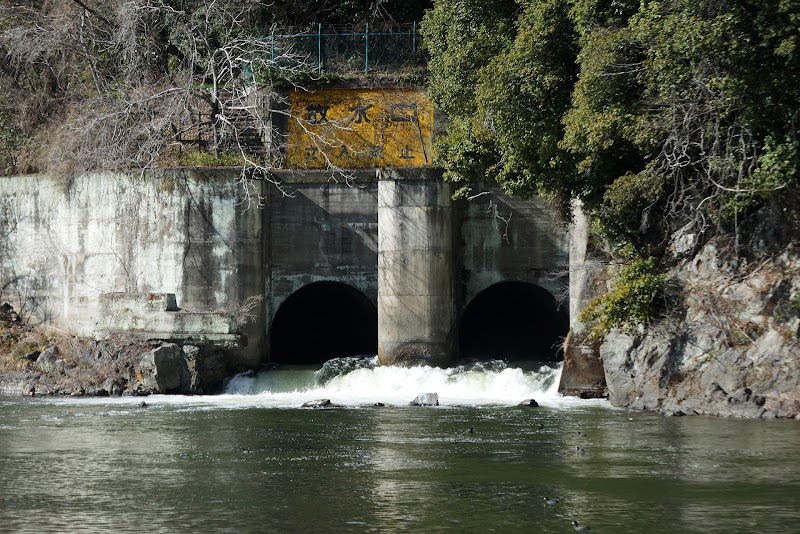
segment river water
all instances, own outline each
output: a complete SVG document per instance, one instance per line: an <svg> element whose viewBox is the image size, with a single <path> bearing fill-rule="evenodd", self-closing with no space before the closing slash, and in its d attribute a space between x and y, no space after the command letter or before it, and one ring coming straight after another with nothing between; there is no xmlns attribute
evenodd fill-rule
<svg viewBox="0 0 800 534"><path fill-rule="evenodd" d="M137 407L142 398L0 398L0 531L23 532L572 532L572 520L591 526L593 532L800 532L800 421L672 418L614 408L604 401L561 398L555 391L559 369L529 369L493 362L447 370L379 368L370 360L346 359L328 363L321 371L299 367L234 378L224 396L150 396L147 408ZM434 391L441 397L439 407L410 407L407 403L419 393ZM332 410L299 409L301 402L323 397L343 406ZM530 396L540 402L539 408L522 408L515 405ZM556 497L558 504L546 505L544 496Z"/></svg>

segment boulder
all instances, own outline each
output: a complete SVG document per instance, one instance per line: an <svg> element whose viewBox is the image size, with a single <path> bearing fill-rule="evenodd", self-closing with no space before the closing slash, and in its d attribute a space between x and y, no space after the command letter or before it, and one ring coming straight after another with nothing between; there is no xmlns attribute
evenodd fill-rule
<svg viewBox="0 0 800 534"><path fill-rule="evenodd" d="M186 356L190 377L190 391L193 393L215 393L221 391L227 372L227 358L223 352L219 350L202 349L193 345L185 345L182 350Z"/></svg>
<svg viewBox="0 0 800 534"><path fill-rule="evenodd" d="M64 362L57 358L58 350L56 346L49 346L36 358L36 363L42 372L47 373L60 372L64 366Z"/></svg>
<svg viewBox="0 0 800 534"><path fill-rule="evenodd" d="M532 399L528 399L524 400L518 404L518 406L525 407L537 407L539 406L538 402L534 399L530 398Z"/></svg>
<svg viewBox="0 0 800 534"><path fill-rule="evenodd" d="M22 322L19 316L11 305L7 303L3 303L0 307L0 320L8 322L15 322L13 323Z"/></svg>
<svg viewBox="0 0 800 534"><path fill-rule="evenodd" d="M142 396L146 396L150 395L150 392L143 389L141 384L137 384L138 387L125 389L122 393L121 396L125 397L129 396L134 397Z"/></svg>
<svg viewBox="0 0 800 534"><path fill-rule="evenodd" d="M0 373L0 395L31 395L36 393L37 381L39 377L38 373L34 373L29 371L12 371L5 373Z"/></svg>
<svg viewBox="0 0 800 534"><path fill-rule="evenodd" d="M137 378L141 384L144 391L156 393L186 393L190 391L191 379L186 355L177 344L166 343L144 355L140 362L137 374Z"/></svg>
<svg viewBox="0 0 800 534"><path fill-rule="evenodd" d="M122 395L126 388L127 381L120 377L113 377L107 379L101 389L106 391L110 396L118 397Z"/></svg>
<svg viewBox="0 0 800 534"><path fill-rule="evenodd" d="M317 399L319 400L314 400L306 402L301 405L302 408L315 408L313 409L333 407L336 406L328 399Z"/></svg>
<svg viewBox="0 0 800 534"><path fill-rule="evenodd" d="M413 400L408 404L411 406L439 406L439 398L437 393L424 393L419 395Z"/></svg>

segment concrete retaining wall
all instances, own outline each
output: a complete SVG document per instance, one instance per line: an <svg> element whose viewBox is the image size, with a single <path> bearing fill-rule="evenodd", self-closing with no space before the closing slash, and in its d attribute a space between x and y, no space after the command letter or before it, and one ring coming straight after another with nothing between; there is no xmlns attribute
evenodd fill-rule
<svg viewBox="0 0 800 534"><path fill-rule="evenodd" d="M555 210L539 197L525 200L508 197L496 186L484 183L473 185L473 199L458 201L457 207L461 214L459 229L460 256L458 260L460 267L461 300L466 307L477 294L496 283L506 281L519 281L541 286L559 299L567 295L569 287L569 232L568 223L559 218Z"/></svg>
<svg viewBox="0 0 800 534"><path fill-rule="evenodd" d="M26 316L84 336L94 335L100 321L99 296L106 293L175 293L178 307L193 312L232 311L248 297L263 295L264 280L261 209L243 210L241 189L237 184L238 170L180 169L150 174L92 174L71 178L31 176L0 179L0 297ZM255 321L245 329L251 344L239 356L242 366L255 365L261 357L264 318L259 306Z"/></svg>

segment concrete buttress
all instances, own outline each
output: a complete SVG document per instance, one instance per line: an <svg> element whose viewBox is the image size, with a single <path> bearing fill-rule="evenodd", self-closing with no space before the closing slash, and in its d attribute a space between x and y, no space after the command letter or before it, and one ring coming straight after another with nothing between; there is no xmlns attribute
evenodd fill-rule
<svg viewBox="0 0 800 534"><path fill-rule="evenodd" d="M378 354L381 365L418 365L447 366L454 358L456 347L456 305L454 295L454 266L452 185L441 180L441 170L430 168L378 170Z"/></svg>

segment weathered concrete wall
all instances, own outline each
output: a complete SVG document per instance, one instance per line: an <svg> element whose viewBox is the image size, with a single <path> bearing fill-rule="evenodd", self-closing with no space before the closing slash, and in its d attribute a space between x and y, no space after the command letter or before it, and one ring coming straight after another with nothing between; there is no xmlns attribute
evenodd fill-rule
<svg viewBox="0 0 800 534"><path fill-rule="evenodd" d="M423 364L445 366L453 359L456 346L454 272L452 185L441 180L441 170L429 168L379 172L378 189L379 247L378 260L379 288L378 306L379 314L379 359L383 365L400 364Z"/></svg>
<svg viewBox="0 0 800 534"><path fill-rule="evenodd" d="M497 187L489 184L475 184L471 198L458 201L462 220L459 226L458 294L459 312L459 354L465 358L480 358L484 357L550 361L560 358L559 349L568 330L568 312L565 299L568 287L567 265L569 256L567 226L547 203L537 198L525 201L508 197Z"/></svg>
<svg viewBox="0 0 800 534"><path fill-rule="evenodd" d="M606 282L610 276L608 263L597 257L597 251L592 250L589 234L589 221L581 208L581 204L576 202L573 208L573 220L570 229L569 288L570 332L564 344L564 364L559 391L566 395L589 397L598 397L606 395L606 384L602 359L600 355L600 341L589 338L589 327L578 320L580 313L592 299L602 294L606 289Z"/></svg>
<svg viewBox="0 0 800 534"><path fill-rule="evenodd" d="M175 293L179 307L195 312L230 310L249 297L264 295L264 252L261 232L263 211L257 209L243 210L241 189L237 184L238 170L179 169L150 174L92 174L71 178L31 176L0 179L0 289L2 297L27 316L85 336L92 336L102 318L99 314L99 295L107 293ZM256 322L245 328L251 344L237 356L243 366L259 362L264 326L262 310L256 308Z"/></svg>
<svg viewBox="0 0 800 534"><path fill-rule="evenodd" d="M524 200L507 197L498 187L487 184L476 184L473 188L475 197L471 200L462 200L458 203L461 219L459 235L461 250L459 261L461 301L465 307L479 293L495 283L512 280L534 284L542 287L558 298L565 296L568 290L569 236L567 225L544 200L537 198Z"/></svg>
<svg viewBox="0 0 800 534"><path fill-rule="evenodd" d="M446 365L456 356L459 314L475 295L497 282L520 281L543 287L554 296L566 291L566 280L552 275L568 262L567 231L543 200L511 200L494 187L482 186L487 194L462 204L452 203L452 185L441 181L441 170L424 167L390 171L370 170L335 179L323 171L288 171L276 174L283 186L264 185L255 193L263 196L265 207L245 209L237 169L196 170L182 169L144 175L95 174L69 179L34 176L0 180L0 286L3 298L24 314L85 336L124 331L127 324L137 331L202 328L206 322L215 336L232 336L233 328L221 317L191 317L187 312L233 311L249 297L264 297L264 303L252 309L257 320L244 328L250 344L235 357L234 366L255 367L269 356L270 329L278 309L293 293L315 282L339 282L360 291L378 310L381 361ZM174 294L183 315L173 317L170 304L151 318L125 299L150 298L155 294Z"/></svg>
<svg viewBox="0 0 800 534"><path fill-rule="evenodd" d="M311 283L322 281L339 282L358 289L377 305L378 291L377 255L378 247L377 184L374 170L353 174L352 180L332 179L327 173L310 171L279 174L284 190L292 196L286 196L277 188L269 189L270 201L266 216L268 230L267 309L268 326L272 322L281 304L294 292Z"/></svg>

